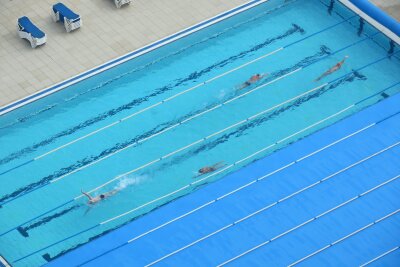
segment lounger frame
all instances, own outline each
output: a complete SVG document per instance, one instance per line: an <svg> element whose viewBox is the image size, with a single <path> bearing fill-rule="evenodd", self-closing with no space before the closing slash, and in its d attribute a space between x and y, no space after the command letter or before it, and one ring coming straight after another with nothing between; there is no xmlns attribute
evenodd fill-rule
<svg viewBox="0 0 400 267"><path fill-rule="evenodd" d="M74 20L71 20L65 17L64 18L64 26L66 30L68 33L81 27L82 25L82 20L80 17ZM54 12L54 9L52 13L52 18L54 22L56 22L60 21L60 16L59 12Z"/></svg>
<svg viewBox="0 0 400 267"><path fill-rule="evenodd" d="M44 37L40 38L33 37L32 34L25 31L24 32L24 27L22 27L18 22L17 24L17 30L18 34L21 39L25 39L29 41L32 48L36 48L38 46L45 44L47 41L47 36L45 33Z"/></svg>
<svg viewBox="0 0 400 267"><path fill-rule="evenodd" d="M114 2L117 8L121 8L121 6L128 4L128 6L131 2L131 0L114 0Z"/></svg>

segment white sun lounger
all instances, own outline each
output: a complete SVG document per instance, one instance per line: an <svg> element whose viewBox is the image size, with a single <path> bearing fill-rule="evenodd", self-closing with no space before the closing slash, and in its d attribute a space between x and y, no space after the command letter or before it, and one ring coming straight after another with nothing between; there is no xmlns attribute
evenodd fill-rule
<svg viewBox="0 0 400 267"><path fill-rule="evenodd" d="M82 21L79 15L75 13L63 4L62 3L58 3L54 5L52 9L53 11L52 15L53 19L55 22L59 21L63 22L66 30L68 32L72 31L81 27L82 25Z"/></svg>
<svg viewBox="0 0 400 267"><path fill-rule="evenodd" d="M114 2L117 8L119 8L124 5L126 4L130 4L131 2L131 0L114 0Z"/></svg>
<svg viewBox="0 0 400 267"><path fill-rule="evenodd" d="M19 37L23 39L27 39L30 43L32 48L45 44L47 40L46 34L43 32L38 28L30 21L28 17L25 16L18 19L18 33Z"/></svg>

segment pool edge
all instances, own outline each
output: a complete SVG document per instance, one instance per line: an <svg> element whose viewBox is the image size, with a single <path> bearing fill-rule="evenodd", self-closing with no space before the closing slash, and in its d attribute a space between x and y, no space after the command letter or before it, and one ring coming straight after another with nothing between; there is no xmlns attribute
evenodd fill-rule
<svg viewBox="0 0 400 267"><path fill-rule="evenodd" d="M7 261L1 254L0 257L0 266L3 267L11 267L11 266Z"/></svg>

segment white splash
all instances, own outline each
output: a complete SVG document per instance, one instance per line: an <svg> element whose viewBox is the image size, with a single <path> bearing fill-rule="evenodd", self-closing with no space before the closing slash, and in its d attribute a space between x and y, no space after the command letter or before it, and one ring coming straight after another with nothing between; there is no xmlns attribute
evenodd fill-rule
<svg viewBox="0 0 400 267"><path fill-rule="evenodd" d="M148 177L145 175L129 177L129 175L120 180L118 184L113 188L119 191L124 189L129 186L136 185L140 184L146 180L147 180Z"/></svg>

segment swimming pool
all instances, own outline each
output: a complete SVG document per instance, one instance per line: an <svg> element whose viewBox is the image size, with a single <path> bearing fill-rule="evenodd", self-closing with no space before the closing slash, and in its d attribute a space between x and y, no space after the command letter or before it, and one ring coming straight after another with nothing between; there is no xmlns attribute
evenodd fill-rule
<svg viewBox="0 0 400 267"><path fill-rule="evenodd" d="M388 55L389 41L375 29L367 25L359 32L359 18L338 3L330 7L328 3L317 1L275 1L268 2L157 50L102 73L6 115L0 118L0 173L3 185L0 189L1 217L10 219L1 221L0 230L1 253L15 265L40 265L82 244L197 188L341 119L400 91L400 66L397 54ZM98 194L115 189L121 190L115 195L90 209L80 193L80 189ZM194 178L198 169L223 161L224 167L208 175ZM319 75L347 56L349 57L341 69L319 81L314 81ZM241 90L237 88L255 73L269 73L264 79Z"/></svg>

